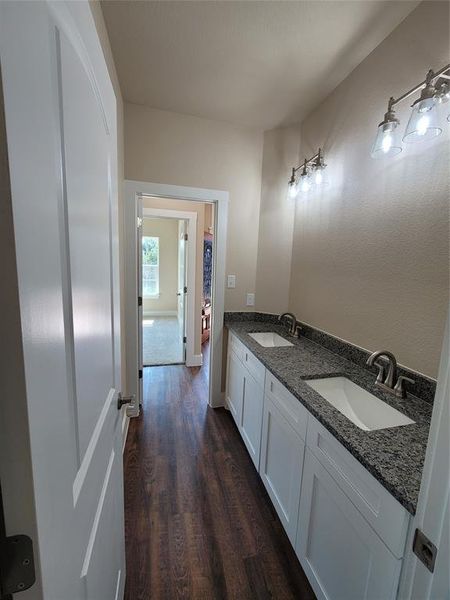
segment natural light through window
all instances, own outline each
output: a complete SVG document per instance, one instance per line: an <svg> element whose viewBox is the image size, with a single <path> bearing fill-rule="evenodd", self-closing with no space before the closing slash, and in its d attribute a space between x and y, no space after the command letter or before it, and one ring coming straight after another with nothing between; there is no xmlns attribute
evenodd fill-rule
<svg viewBox="0 0 450 600"><path fill-rule="evenodd" d="M142 260L143 282L143 297L154 297L159 295L159 237L143 236L142 241Z"/></svg>

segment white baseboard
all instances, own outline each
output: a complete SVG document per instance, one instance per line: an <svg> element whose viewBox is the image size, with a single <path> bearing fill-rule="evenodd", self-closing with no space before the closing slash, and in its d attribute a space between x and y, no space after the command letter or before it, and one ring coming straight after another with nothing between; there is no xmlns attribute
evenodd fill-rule
<svg viewBox="0 0 450 600"><path fill-rule="evenodd" d="M175 318L178 314L176 310L172 310L174 311L147 311L143 312L143 319L147 318L161 316L175 316Z"/></svg>
<svg viewBox="0 0 450 600"><path fill-rule="evenodd" d="M203 362L203 358L201 353L196 355L195 354L191 356L193 357L187 357L186 362L186 366L189 367L193 367L202 366Z"/></svg>

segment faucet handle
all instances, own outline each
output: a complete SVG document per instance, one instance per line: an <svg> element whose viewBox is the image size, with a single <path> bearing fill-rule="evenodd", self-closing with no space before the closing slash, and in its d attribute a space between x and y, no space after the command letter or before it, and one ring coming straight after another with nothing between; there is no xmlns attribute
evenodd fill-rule
<svg viewBox="0 0 450 600"><path fill-rule="evenodd" d="M394 388L394 392L397 397L404 398L406 397L406 392L405 385L404 385L406 382L414 386L415 382L415 381L410 378L406 376L400 375L398 378Z"/></svg>
<svg viewBox="0 0 450 600"><path fill-rule="evenodd" d="M376 380L376 384L383 384L386 378L386 372L385 365L377 361L376 360L373 364L374 367L375 365L378 369L378 374Z"/></svg>

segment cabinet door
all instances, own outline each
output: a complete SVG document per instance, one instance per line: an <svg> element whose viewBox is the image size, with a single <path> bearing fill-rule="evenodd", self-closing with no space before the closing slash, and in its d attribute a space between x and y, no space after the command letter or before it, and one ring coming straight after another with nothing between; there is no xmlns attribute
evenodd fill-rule
<svg viewBox="0 0 450 600"><path fill-rule="evenodd" d="M394 556L339 487L328 472L307 448L305 458L296 545L297 555L318 598L325 600L387 600L395 598L401 564L401 560Z"/></svg>
<svg viewBox="0 0 450 600"><path fill-rule="evenodd" d="M227 405L238 427L240 427L243 395L244 387L244 368L241 363L233 352L229 350L227 365L227 383L226 387L227 391Z"/></svg>
<svg viewBox="0 0 450 600"><path fill-rule="evenodd" d="M295 545L295 541L297 529L304 451L305 443L284 417L267 395L265 398L261 447L261 455L259 472L280 519L292 544Z"/></svg>
<svg viewBox="0 0 450 600"><path fill-rule="evenodd" d="M244 388L241 417L240 429L243 440L252 459L257 469L259 468L259 463L261 439L262 417L263 413L264 393L263 386L259 384L249 372L245 369L244 374Z"/></svg>

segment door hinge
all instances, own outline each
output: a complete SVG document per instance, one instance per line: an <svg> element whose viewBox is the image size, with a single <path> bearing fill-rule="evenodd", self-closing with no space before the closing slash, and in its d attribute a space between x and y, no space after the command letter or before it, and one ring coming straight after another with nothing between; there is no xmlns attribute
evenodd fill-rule
<svg viewBox="0 0 450 600"><path fill-rule="evenodd" d="M33 546L31 538L26 535L20 534L15 536L6 537L2 540L0 578L0 596L1 600L5 600L12 598L11 594L15 594L31 587L35 581L35 571L33 553Z"/></svg>
<svg viewBox="0 0 450 600"><path fill-rule="evenodd" d="M183 338L183 343L186 343L187 342L187 338L185 335Z"/></svg>
<svg viewBox="0 0 450 600"><path fill-rule="evenodd" d="M141 369L139 369L138 373L139 379L142 379L143 375L143 370Z"/></svg>
<svg viewBox="0 0 450 600"><path fill-rule="evenodd" d="M142 219L141 217L137 217L137 228L139 229L142 225Z"/></svg>
<svg viewBox="0 0 450 600"><path fill-rule="evenodd" d="M433 574L438 549L427 537L420 529L416 529L414 537L413 546L413 551L419 559L426 567Z"/></svg>
<svg viewBox="0 0 450 600"><path fill-rule="evenodd" d="M142 306L142 301L143 303L142 296L139 296L138 299L138 306Z"/></svg>
<svg viewBox="0 0 450 600"><path fill-rule="evenodd" d="M0 600L12 600L12 595L30 588L35 583L35 569L33 551L33 542L27 535L19 534L11 536L6 536L5 518L3 508L2 491L0 486Z"/></svg>
<svg viewBox="0 0 450 600"><path fill-rule="evenodd" d="M186 232L184 235L184 240L187 241L188 241L188 235Z"/></svg>
<svg viewBox="0 0 450 600"><path fill-rule="evenodd" d="M188 290L187 286L184 286L183 290L184 294L186 294Z"/></svg>

